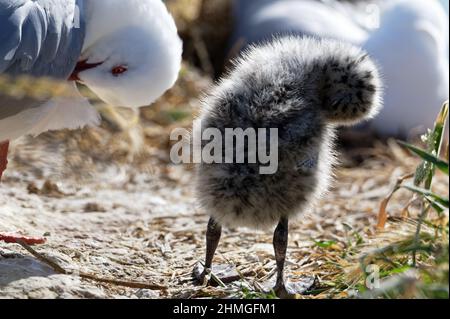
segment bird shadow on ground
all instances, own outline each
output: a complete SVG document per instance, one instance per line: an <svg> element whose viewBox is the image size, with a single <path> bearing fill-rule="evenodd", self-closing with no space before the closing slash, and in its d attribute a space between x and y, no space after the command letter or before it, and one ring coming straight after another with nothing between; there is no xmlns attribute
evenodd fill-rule
<svg viewBox="0 0 450 319"><path fill-rule="evenodd" d="M23 255L18 253L14 253L4 252L0 249L0 288L4 287L13 282L23 279L34 277L48 277L57 274L50 267L33 257Z"/></svg>

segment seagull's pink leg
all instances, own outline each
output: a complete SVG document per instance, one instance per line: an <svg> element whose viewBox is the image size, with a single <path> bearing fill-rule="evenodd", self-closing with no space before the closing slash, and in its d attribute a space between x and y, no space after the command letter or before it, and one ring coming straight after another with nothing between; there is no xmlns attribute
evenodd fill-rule
<svg viewBox="0 0 450 319"><path fill-rule="evenodd" d="M8 161L7 162L7 157L9 145L9 142L7 141L5 142L0 142L0 183L1 181L2 175L3 173L6 169Z"/></svg>
<svg viewBox="0 0 450 319"><path fill-rule="evenodd" d="M45 238L30 237L24 236L18 234L4 233L0 232L0 242L2 241L8 243L18 243L22 242L31 245L42 244L46 242ZM7 157L9 145L9 141L5 142L1 142L0 145L0 183L1 179L3 173L6 169L8 161L7 162Z"/></svg>
<svg viewBox="0 0 450 319"><path fill-rule="evenodd" d="M35 245L43 244L47 241L46 240L45 238L37 237L32 237L24 236L19 234L11 233L1 233L0 231L0 242L11 243L20 243L22 242L30 246Z"/></svg>

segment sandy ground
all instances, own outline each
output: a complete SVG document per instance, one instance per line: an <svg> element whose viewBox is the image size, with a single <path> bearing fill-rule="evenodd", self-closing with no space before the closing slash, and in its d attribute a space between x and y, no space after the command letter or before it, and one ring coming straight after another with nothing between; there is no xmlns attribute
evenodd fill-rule
<svg viewBox="0 0 450 319"><path fill-rule="evenodd" d="M164 179L157 175L135 172L130 168L115 166L102 167L90 177L79 180L75 172L72 178L53 176L49 178L35 166L33 172L20 169L13 159L22 156L12 151L10 168L0 188L0 229L4 231L18 231L33 235L47 235L48 243L36 249L68 270L83 272L109 278L160 284L166 286L184 269L170 268L173 264L171 256L179 250L191 256L184 261L193 263L192 243L182 240L171 248L168 242L175 235L166 230L164 225L180 224L179 229L195 229L198 225L191 219L195 212L193 200L188 187L176 187L169 174ZM91 282L79 280L76 276L59 275L24 251L17 245L0 244L0 297L157 297L161 292L145 291L95 285ZM36 177L35 171L39 171L44 176ZM55 157L61 154L48 154ZM40 153L35 150L32 154Z"/></svg>
<svg viewBox="0 0 450 319"><path fill-rule="evenodd" d="M275 272L271 231L257 231L246 229L225 229L215 263L224 263L241 273L242 279L220 288L195 286L191 274L195 264L204 257L204 242L207 214L196 206L192 190L192 174L189 168L171 165L167 159L168 148L167 133L171 125L189 126L198 104L198 97L210 84L210 80L185 66L178 84L156 104L140 113L145 126L131 134L138 140L144 136L145 154L137 160L128 156L133 147L132 139L102 128L80 132L48 134L35 139L25 138L14 143L10 155L10 164L0 187L0 231L15 231L27 234L47 237L47 244L35 248L38 253L71 273L62 275L18 245L0 243L0 298L171 298L252 297ZM291 227L288 257L288 269L295 277L313 285L303 298L347 298L352 296L352 277L358 256L365 248L372 249L384 244L375 230L379 205L399 176L413 171L418 162L393 144L345 151L332 189L311 212L304 212ZM207 56L220 58L231 21L225 13L229 2L225 0L170 0L169 4L177 19L179 29L187 45L185 49L187 56L196 56L204 72L211 73L216 61L209 61ZM388 209L392 216L399 217L410 197L410 193L400 192L392 199ZM448 179L440 175L435 186L440 194L448 194ZM113 127L124 129L126 124L109 117ZM396 226L391 218L386 231L396 235ZM203 41L199 37L193 25L201 25ZM318 245L318 241L333 243L325 248ZM95 280L82 278L79 274L94 276ZM108 112L102 115L108 120Z"/></svg>
<svg viewBox="0 0 450 319"><path fill-rule="evenodd" d="M23 138L13 143L9 156L10 163L0 186L0 231L14 231L26 234L47 237L47 244L35 248L39 257L44 257L71 274L62 274L18 245L0 243L0 298L167 298L262 297L256 294L275 273L271 231L256 231L248 229L225 229L215 262L227 265L241 274L241 279L224 287L206 287L194 285L191 269L204 257L207 214L196 206L193 191L191 167L173 166L168 159L170 146L169 133L174 127L189 127L198 108L198 97L212 82L185 64L185 69L176 86L154 105L141 111L139 122L133 121L133 114L117 113L102 109L104 120L101 127L72 132L47 133L37 138ZM336 170L336 180L332 189L311 212L303 212L291 227L288 258L288 271L296 278L301 280L312 290L305 298L346 298L352 295L351 275L359 264L355 261L365 245L371 249L387 243L379 243L375 229L379 205L399 176L414 171L418 161L394 144L377 144L373 147L364 147L342 151L341 164ZM400 217L403 206L410 198L410 193L400 192L390 201L389 214ZM436 186L438 194L448 194L448 178L440 176ZM368 139L356 137L350 144L354 146ZM333 242L325 248L318 245L318 241Z"/></svg>
<svg viewBox="0 0 450 319"><path fill-rule="evenodd" d="M30 254L19 245L0 243L0 298L153 298L248 297L248 292L258 291L273 274L274 264L270 232L245 229L226 229L215 261L241 271L242 279L225 287L213 288L194 285L191 274L194 266L204 256L204 238L207 215L196 207L192 189L192 173L188 168L170 165L165 159L165 151L159 151L152 156L154 162L144 167L105 161L82 153L78 166L67 160L72 139L63 140L45 138L25 139L14 144L10 156L10 165L0 189L0 231L20 231L30 235L47 236L47 243L34 249L72 274L60 274ZM346 159L337 172L336 185L313 211L302 215L292 226L289 249L289 271L298 278L315 281L314 289L324 285L329 287L339 271L349 265L349 260L325 253L314 242L321 240L331 240L336 242L334 249L339 252L349 248L357 235L369 243L373 234L380 200L388 193L390 185L417 162L411 158L402 156L403 166L391 165L397 158L390 152L383 154L372 148L345 155L350 159L362 156L368 159L358 164ZM317 297L348 297L351 291L335 292L327 289ZM391 205L391 211L398 212L408 198L399 194ZM80 278L79 273L92 275L99 279L110 279L121 282L106 283ZM140 286L124 287L132 283Z"/></svg>

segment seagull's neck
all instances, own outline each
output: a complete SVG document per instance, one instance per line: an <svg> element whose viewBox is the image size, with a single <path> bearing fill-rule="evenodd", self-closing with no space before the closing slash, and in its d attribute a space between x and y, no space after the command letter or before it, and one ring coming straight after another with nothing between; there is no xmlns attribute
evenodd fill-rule
<svg viewBox="0 0 450 319"><path fill-rule="evenodd" d="M83 51L95 44L100 39L127 27L136 26L150 30L159 29L163 32L167 30L177 30L172 18L168 12L164 3L160 0L110 0L106 1L96 0L84 0L86 29L86 37Z"/></svg>
<svg viewBox="0 0 450 319"><path fill-rule="evenodd" d="M85 16L86 30L86 35L84 44L83 48L83 52L102 37L106 32L101 28L97 27L98 23L96 23L96 19L101 18L103 14L108 14L107 10L103 10L106 12L101 12L101 7L100 3L104 4L104 1L90 0L84 0L85 11L84 9Z"/></svg>

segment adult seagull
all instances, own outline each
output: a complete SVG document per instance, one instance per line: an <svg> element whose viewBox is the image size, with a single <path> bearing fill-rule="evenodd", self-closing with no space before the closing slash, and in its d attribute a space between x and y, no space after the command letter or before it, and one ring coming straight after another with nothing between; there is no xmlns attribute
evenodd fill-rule
<svg viewBox="0 0 450 319"><path fill-rule="evenodd" d="M0 179L6 167L9 141L27 134L37 135L45 131L66 128L73 129L88 125L96 125L99 121L99 114L77 91L75 81L80 82L87 86L105 102L114 106L137 107L151 104L175 83L180 69L182 47L173 18L161 0L0 0L0 76L15 77L25 75L35 77L48 77L63 81L70 81L74 92L73 97L67 98L61 97L48 100L44 103L29 99L18 100L0 93ZM41 241L13 235L0 233L0 240L15 242L20 239L33 243Z"/></svg>
<svg viewBox="0 0 450 319"><path fill-rule="evenodd" d="M372 123L375 130L384 135L406 135L418 127L423 131L432 125L441 105L449 96L448 25L448 17L438 0L371 0L348 2L332 0L234 0L235 27L232 48L242 48L250 44L269 39L275 34L298 34L347 42L364 48L380 66L385 86L384 107L380 114Z"/></svg>

